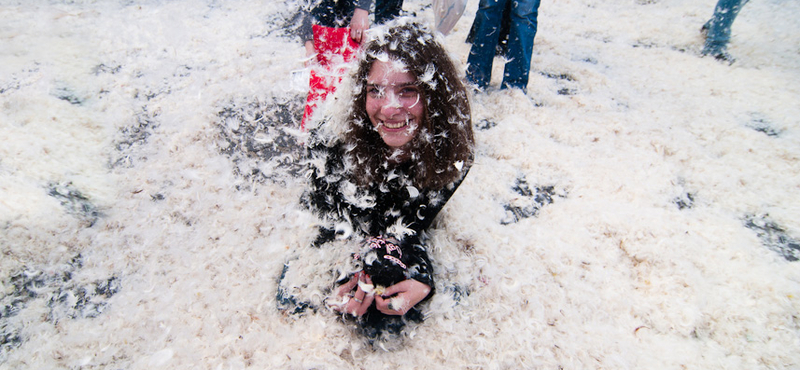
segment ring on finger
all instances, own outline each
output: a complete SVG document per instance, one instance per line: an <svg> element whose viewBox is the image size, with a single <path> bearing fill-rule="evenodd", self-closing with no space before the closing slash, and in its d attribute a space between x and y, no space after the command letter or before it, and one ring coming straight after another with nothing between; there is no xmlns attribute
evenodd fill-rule
<svg viewBox="0 0 800 370"><path fill-rule="evenodd" d="M363 303L363 301L364 300L360 299L353 297L353 300L358 303Z"/></svg>

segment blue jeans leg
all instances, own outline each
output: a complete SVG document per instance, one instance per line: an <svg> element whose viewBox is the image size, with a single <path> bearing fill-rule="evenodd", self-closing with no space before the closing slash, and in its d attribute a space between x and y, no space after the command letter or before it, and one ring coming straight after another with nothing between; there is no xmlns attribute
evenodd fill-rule
<svg viewBox="0 0 800 370"><path fill-rule="evenodd" d="M468 81L476 85L482 89L487 87L490 81L493 62L495 52L499 39L501 21L503 11L506 2L512 0L481 0L475 18L475 34L468 59L468 63L466 75Z"/></svg>
<svg viewBox="0 0 800 370"><path fill-rule="evenodd" d="M537 31L537 25L538 9L540 4L540 0L516 0L512 2L511 13L511 24L508 42L508 52L507 56L508 60L505 66L502 88L518 88L526 91L529 78L529 74L535 35Z"/></svg>
<svg viewBox="0 0 800 370"><path fill-rule="evenodd" d="M708 27L705 45L702 53L705 55L717 55L725 52L726 47L730 39L732 25L741 8L744 4L742 0L719 0L715 8L714 15L711 20L707 23Z"/></svg>

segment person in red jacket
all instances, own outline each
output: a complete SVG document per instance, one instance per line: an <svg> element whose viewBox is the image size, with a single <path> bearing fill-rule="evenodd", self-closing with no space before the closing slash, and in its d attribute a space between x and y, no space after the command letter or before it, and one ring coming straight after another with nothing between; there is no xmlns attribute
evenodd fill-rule
<svg viewBox="0 0 800 370"><path fill-rule="evenodd" d="M373 0L321 0L304 16L300 30L300 34L306 50L307 64L313 67L310 74L308 98L300 128L304 129L318 102L325 99L335 89L346 69L342 65L352 60L370 25L369 10ZM375 23L381 24L400 15L403 0L376 0Z"/></svg>

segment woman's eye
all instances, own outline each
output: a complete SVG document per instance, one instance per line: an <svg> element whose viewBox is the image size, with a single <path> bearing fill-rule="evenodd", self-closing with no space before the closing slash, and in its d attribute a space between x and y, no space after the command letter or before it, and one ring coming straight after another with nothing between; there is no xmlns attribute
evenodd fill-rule
<svg viewBox="0 0 800 370"><path fill-rule="evenodd" d="M416 98L419 94L419 90L415 87L405 87L400 90L399 95L400 97L405 98Z"/></svg>
<svg viewBox="0 0 800 370"><path fill-rule="evenodd" d="M383 95L383 90L377 87L371 86L367 88L367 94L371 97L375 98L379 97Z"/></svg>

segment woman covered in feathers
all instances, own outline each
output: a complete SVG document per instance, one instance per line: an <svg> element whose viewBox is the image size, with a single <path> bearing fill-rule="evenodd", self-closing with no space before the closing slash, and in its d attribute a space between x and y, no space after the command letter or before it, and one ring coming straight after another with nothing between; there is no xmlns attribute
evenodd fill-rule
<svg viewBox="0 0 800 370"><path fill-rule="evenodd" d="M303 201L322 221L314 245L322 250L329 248L349 248L350 269L341 269L334 279L336 283L326 305L356 321L367 336L373 338L385 333L397 334L407 320L421 321L422 317L417 306L434 294L433 268L427 253L425 232L464 178L472 164L473 139L470 110L466 90L445 50L432 34L422 26L401 19L374 30L374 37L362 47L351 75L351 92L344 88L342 94L353 94L344 101L332 104L349 104L335 117L328 117L317 127L311 130L309 139L310 189L303 195ZM293 307L297 313L314 304L302 302L293 295L303 288L286 284L288 262L279 286L278 303L285 309Z"/></svg>

